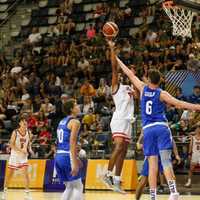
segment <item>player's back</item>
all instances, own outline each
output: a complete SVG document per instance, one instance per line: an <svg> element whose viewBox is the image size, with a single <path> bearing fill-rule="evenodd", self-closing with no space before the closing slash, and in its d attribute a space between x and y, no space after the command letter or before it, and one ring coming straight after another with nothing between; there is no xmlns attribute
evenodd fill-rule
<svg viewBox="0 0 200 200"><path fill-rule="evenodd" d="M142 123L143 127L149 124L151 124L157 122L167 122L167 119L165 115L165 111L166 107L165 103L160 100L160 94L162 90L160 88L152 89L147 86L145 86L141 97L141 105L142 119Z"/></svg>
<svg viewBox="0 0 200 200"><path fill-rule="evenodd" d="M112 95L115 106L115 112L113 114L113 119L129 119L133 118L134 112L134 103L133 99L132 90L130 86L128 85L124 85L120 84L118 90Z"/></svg>
<svg viewBox="0 0 200 200"><path fill-rule="evenodd" d="M57 153L58 151L69 152L70 150L70 138L71 130L67 127L70 120L74 118L71 117L70 116L63 118L60 122L57 129Z"/></svg>

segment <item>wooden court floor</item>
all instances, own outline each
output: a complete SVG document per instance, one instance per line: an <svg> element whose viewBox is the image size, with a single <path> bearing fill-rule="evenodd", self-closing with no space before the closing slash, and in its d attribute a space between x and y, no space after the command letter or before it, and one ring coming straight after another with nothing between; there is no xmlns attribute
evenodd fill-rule
<svg viewBox="0 0 200 200"><path fill-rule="evenodd" d="M130 193L123 195L112 192L104 192L92 191L94 192L88 191L90 192L86 192L84 200L134 200L134 194ZM61 193L45 193L41 191L32 191L31 193L33 200L59 200L61 195ZM7 200L23 200L24 198L24 194L23 190L9 190L8 193ZM196 196L195 195L191 196L192 195L185 196L187 195L182 195L180 199L181 200L200 200L200 195ZM168 196L166 195L159 195L158 198L158 200L168 200ZM149 196L147 195L143 195L141 199L142 200L148 200L149 198ZM1 198L1 194L0 192L0 196Z"/></svg>

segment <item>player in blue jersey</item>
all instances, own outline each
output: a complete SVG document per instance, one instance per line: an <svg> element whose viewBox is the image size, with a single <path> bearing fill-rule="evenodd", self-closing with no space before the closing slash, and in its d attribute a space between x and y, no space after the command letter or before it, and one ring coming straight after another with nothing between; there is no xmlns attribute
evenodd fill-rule
<svg viewBox="0 0 200 200"><path fill-rule="evenodd" d="M57 150L55 158L55 165L58 176L61 182L65 184L66 188L62 195L61 200L82 200L83 198L83 186L81 180L80 164L80 160L78 159L77 150L77 141L79 133L80 126L80 122L76 118L76 117L80 112L79 106L77 105L75 100L71 99L66 102L63 106L63 110L66 116L66 117L61 120L58 126L57 131Z"/></svg>
<svg viewBox="0 0 200 200"><path fill-rule="evenodd" d="M149 167L149 173L150 197L151 200L156 200L157 181L158 165L158 156L160 155L165 177L166 177L169 186L170 192L170 196L169 200L176 200L179 198L179 194L176 188L176 182L171 160L172 146L172 137L165 114L165 104L168 104L180 109L199 110L200 112L200 105L188 103L177 99L172 96L167 92L159 88L160 81L161 77L159 71L154 69L149 70L148 75L148 79L149 83L147 85L138 78L116 55L116 57L118 64L130 80L140 93L141 99L142 127L144 134L144 154L148 157ZM108 43L111 49L114 48L114 42L110 41Z"/></svg>

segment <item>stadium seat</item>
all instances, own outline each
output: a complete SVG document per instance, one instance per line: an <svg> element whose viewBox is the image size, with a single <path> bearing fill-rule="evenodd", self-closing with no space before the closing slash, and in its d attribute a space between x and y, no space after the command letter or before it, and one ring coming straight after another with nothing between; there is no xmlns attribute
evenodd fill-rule
<svg viewBox="0 0 200 200"><path fill-rule="evenodd" d="M0 13L0 20L3 20L7 18L8 14L7 12L3 12L5 13Z"/></svg>
<svg viewBox="0 0 200 200"><path fill-rule="evenodd" d="M51 25L56 23L57 19L57 17L55 16L52 16L48 17L48 24Z"/></svg>
<svg viewBox="0 0 200 200"><path fill-rule="evenodd" d="M47 6L48 4L48 0L40 0L39 3L39 7L42 8Z"/></svg>
<svg viewBox="0 0 200 200"><path fill-rule="evenodd" d="M9 6L9 4L3 4L1 5L0 6L0 12L2 12L6 11Z"/></svg>
<svg viewBox="0 0 200 200"><path fill-rule="evenodd" d="M154 16L148 16L147 19L147 24L151 24L153 22L154 18Z"/></svg>
<svg viewBox="0 0 200 200"><path fill-rule="evenodd" d="M84 13L85 12L88 12L93 10L93 5L91 4L85 4L83 8Z"/></svg>
<svg viewBox="0 0 200 200"><path fill-rule="evenodd" d="M49 8L48 13L48 15L52 16L50 15L56 15L57 8Z"/></svg>
<svg viewBox="0 0 200 200"><path fill-rule="evenodd" d="M83 31L85 27L85 24L83 23L78 23L76 26L76 31Z"/></svg>
<svg viewBox="0 0 200 200"><path fill-rule="evenodd" d="M16 30L18 29L11 31L11 37L18 37L20 34L20 29Z"/></svg>
<svg viewBox="0 0 200 200"><path fill-rule="evenodd" d="M74 0L75 5L76 4L79 4L83 1L81 0Z"/></svg>
<svg viewBox="0 0 200 200"><path fill-rule="evenodd" d="M119 2L119 6L120 8L124 8L129 2L129 0L122 0Z"/></svg>
<svg viewBox="0 0 200 200"><path fill-rule="evenodd" d="M28 26L30 24L31 18L25 18L27 19L23 19L21 23L21 26Z"/></svg>
<svg viewBox="0 0 200 200"><path fill-rule="evenodd" d="M48 27L39 27L39 31L42 35L43 34L47 33L48 29Z"/></svg>
<svg viewBox="0 0 200 200"><path fill-rule="evenodd" d="M134 25L136 25L137 26L142 24L143 22L143 18L141 17L137 17L135 18L134 19Z"/></svg>

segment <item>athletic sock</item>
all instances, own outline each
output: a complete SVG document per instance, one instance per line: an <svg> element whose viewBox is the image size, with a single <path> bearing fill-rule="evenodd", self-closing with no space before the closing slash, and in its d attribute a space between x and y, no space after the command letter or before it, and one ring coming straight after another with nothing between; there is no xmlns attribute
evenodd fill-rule
<svg viewBox="0 0 200 200"><path fill-rule="evenodd" d="M112 171L108 170L106 174L106 176L113 176L113 175Z"/></svg>
<svg viewBox="0 0 200 200"><path fill-rule="evenodd" d="M121 178L120 176L114 176L114 181L120 182Z"/></svg>
<svg viewBox="0 0 200 200"><path fill-rule="evenodd" d="M157 190L155 189L150 189L150 200L156 200L157 199L156 196L157 194Z"/></svg>
<svg viewBox="0 0 200 200"><path fill-rule="evenodd" d="M176 193L177 193L176 182L175 180L169 180L168 183L169 189L171 194Z"/></svg>

